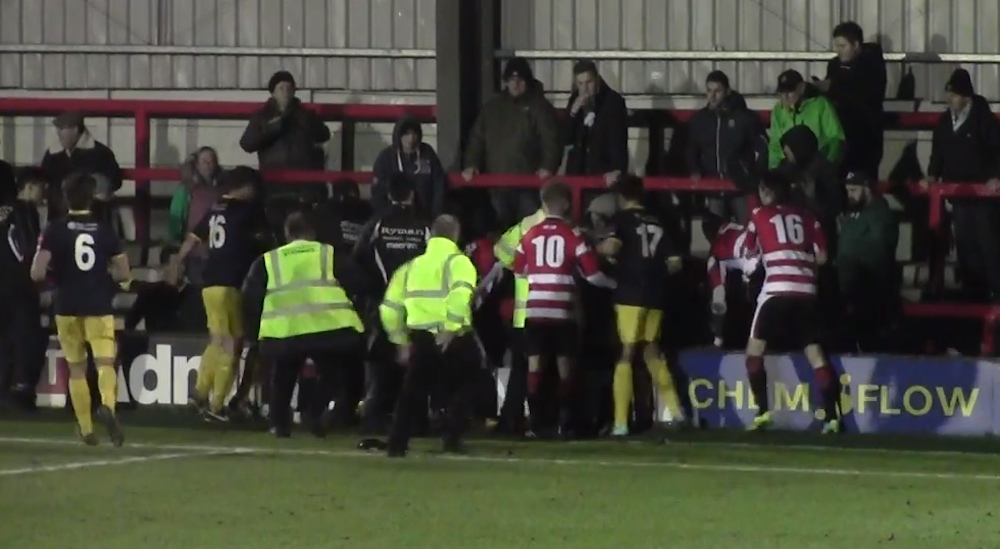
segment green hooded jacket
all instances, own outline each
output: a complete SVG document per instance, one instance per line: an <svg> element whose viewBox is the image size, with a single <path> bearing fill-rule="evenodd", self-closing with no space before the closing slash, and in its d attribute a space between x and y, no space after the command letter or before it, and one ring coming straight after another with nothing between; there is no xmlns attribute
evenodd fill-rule
<svg viewBox="0 0 1000 549"><path fill-rule="evenodd" d="M785 157L780 144L782 136L794 126L804 125L810 128L818 139L820 152L834 164L838 164L841 157L845 135L836 111L831 102L820 94L814 86L808 85L805 92L794 110L786 107L779 102L771 113L768 150L768 165L770 169L776 168Z"/></svg>

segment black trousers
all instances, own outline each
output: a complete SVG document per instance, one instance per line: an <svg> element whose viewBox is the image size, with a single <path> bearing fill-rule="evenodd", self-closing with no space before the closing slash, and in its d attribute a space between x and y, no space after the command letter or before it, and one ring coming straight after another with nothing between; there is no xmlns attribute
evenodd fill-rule
<svg viewBox="0 0 1000 549"><path fill-rule="evenodd" d="M988 290L992 302L1000 302L1000 207L994 200L982 199L962 199L953 201L954 236L963 287L978 298L986 298L985 291Z"/></svg>
<svg viewBox="0 0 1000 549"><path fill-rule="evenodd" d="M446 445L457 445L468 425L475 380L482 358L475 336L471 333L456 337L444 351L437 345L434 334L426 332L411 332L410 337L412 348L410 362L406 368L392 423L388 444L390 451L406 451L412 434L414 417L426 409L426 394L439 395L446 403L443 419L443 437Z"/></svg>
<svg viewBox="0 0 1000 549"><path fill-rule="evenodd" d="M318 422L333 401L336 410L353 409L350 391L345 389L343 381L348 378L348 370L357 364L358 351L356 345L344 345L328 348L295 350L288 348L277 354L264 354L261 359L271 363L272 383L269 406L272 424L279 429L290 429L292 424L291 400L297 383L299 383L299 407L305 422ZM302 374L303 366L309 358L316 364L315 378L304 378Z"/></svg>
<svg viewBox="0 0 1000 549"><path fill-rule="evenodd" d="M500 417L500 422L510 429L514 429L524 424L524 405L527 395L528 362L526 352L526 342L523 328L513 328L511 338L511 369L506 388L505 398L501 408Z"/></svg>
<svg viewBox="0 0 1000 549"><path fill-rule="evenodd" d="M41 325L41 310L38 292L25 291L2 298L3 305L0 309L0 392L16 387L26 399L33 399L44 365L48 340L46 332Z"/></svg>
<svg viewBox="0 0 1000 549"><path fill-rule="evenodd" d="M401 388L403 376L403 369L396 361L394 347L388 340L383 331L380 329L371 333L364 369L365 379L365 398L362 430L364 435L373 435L382 431L387 424L387 418L391 415ZM421 416L423 423L427 424L427 413L425 408Z"/></svg>

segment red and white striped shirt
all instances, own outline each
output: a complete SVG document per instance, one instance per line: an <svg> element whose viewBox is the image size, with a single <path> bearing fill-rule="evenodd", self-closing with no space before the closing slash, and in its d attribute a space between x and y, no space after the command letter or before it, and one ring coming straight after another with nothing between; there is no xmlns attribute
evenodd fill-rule
<svg viewBox="0 0 1000 549"><path fill-rule="evenodd" d="M816 255L826 252L826 242L818 220L806 209L788 205L770 205L756 208L753 212L746 230L745 248L751 261L761 261L765 271L765 277L761 295L816 295L817 268Z"/></svg>
<svg viewBox="0 0 1000 549"><path fill-rule="evenodd" d="M516 249L513 266L513 272L526 278L529 288L525 318L535 320L570 320L574 318L576 298L576 273L593 284L611 287L614 283L600 271L597 255L580 233L568 221L561 218L549 217L526 232Z"/></svg>
<svg viewBox="0 0 1000 549"><path fill-rule="evenodd" d="M745 227L735 223L728 223L720 228L712 242L707 263L709 282L712 289L724 287L726 282L726 276L729 271L743 271L744 257L744 243L746 239Z"/></svg>

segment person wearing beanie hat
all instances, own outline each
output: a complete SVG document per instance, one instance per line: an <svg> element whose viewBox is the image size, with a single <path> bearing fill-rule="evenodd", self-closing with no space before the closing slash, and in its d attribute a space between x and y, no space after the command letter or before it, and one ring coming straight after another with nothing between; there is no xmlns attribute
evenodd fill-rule
<svg viewBox="0 0 1000 549"><path fill-rule="evenodd" d="M557 172L562 162L563 147L560 137L560 129L555 109L538 89L531 67L524 58L512 58L503 69L504 90L485 103L481 109L470 134L463 161L463 175L468 181L479 173L535 174L544 180ZM499 219L506 227L539 208L538 192L533 189L491 189L490 196Z"/></svg>
<svg viewBox="0 0 1000 549"><path fill-rule="evenodd" d="M959 67L952 74L945 85L948 107L941 115L933 131L931 155L927 170L927 176L921 183L923 189L936 182L979 184L994 192L1000 191L1000 123L985 98L975 92L969 72ZM971 298L980 300L988 298L1000 303L1000 224L1000 204L996 200L977 198L953 198L951 202L953 209L954 237L963 287Z"/></svg>
<svg viewBox="0 0 1000 549"><path fill-rule="evenodd" d="M841 296L848 305L847 309L853 321L840 324L846 329L845 336L863 352L892 352L886 345L887 327L895 325L899 306L899 282L896 254L899 235L898 223L885 198L874 190L875 179L867 174L851 171L844 180L848 202L848 213L841 218L839 242L835 264Z"/></svg>
<svg viewBox="0 0 1000 549"><path fill-rule="evenodd" d="M272 169L320 170L325 167L325 154L321 145L331 138L330 129L315 112L305 107L296 95L296 80L290 72L282 70L274 73L266 83L270 97L258 111L252 115L240 140L240 146L245 152L257 155L259 167L263 170ZM279 184L269 185L266 194L329 195L325 183L308 183L292 186Z"/></svg>

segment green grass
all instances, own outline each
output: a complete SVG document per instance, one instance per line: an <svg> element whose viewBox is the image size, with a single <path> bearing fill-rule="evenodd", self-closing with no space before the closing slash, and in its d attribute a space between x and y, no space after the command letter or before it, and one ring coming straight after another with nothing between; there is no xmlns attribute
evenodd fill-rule
<svg viewBox="0 0 1000 549"><path fill-rule="evenodd" d="M123 449L83 447L72 438L73 425L66 415L48 413L37 419L0 421L0 548L70 547L74 549L357 548L657 548L875 548L879 547L936 548L961 540L963 548L996 547L1000 534L1000 465L995 441L853 437L823 438L783 432L762 437L728 433L687 433L668 444L596 442L558 443L473 440L469 457L452 458L438 454L435 440L416 440L414 454L402 461L356 452L353 437L333 437L321 442L299 433L291 440L277 441L263 433L205 428L182 416L154 419L150 414L125 415L129 442Z"/></svg>

